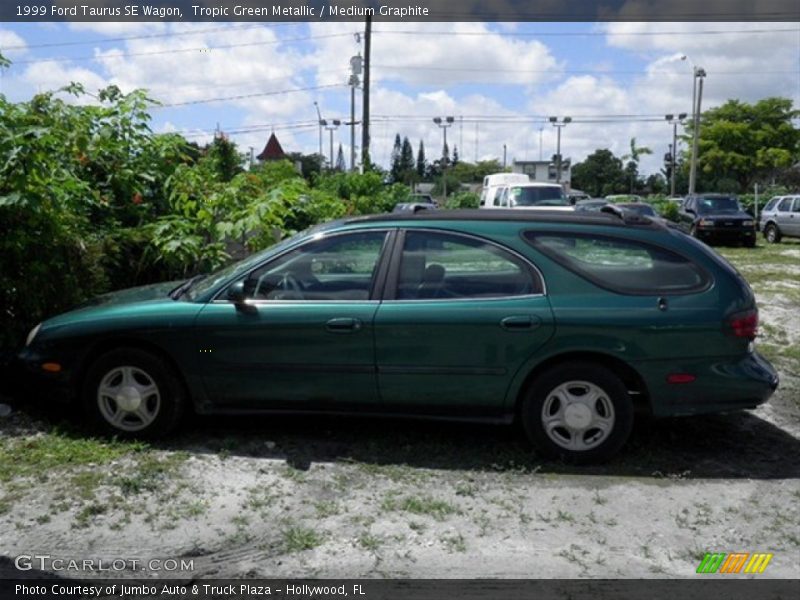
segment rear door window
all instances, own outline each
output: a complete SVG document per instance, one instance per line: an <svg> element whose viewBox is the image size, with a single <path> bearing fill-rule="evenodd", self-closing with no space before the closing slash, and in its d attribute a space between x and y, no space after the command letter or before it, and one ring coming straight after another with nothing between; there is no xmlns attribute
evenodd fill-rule
<svg viewBox="0 0 800 600"><path fill-rule="evenodd" d="M569 270L599 286L621 294L637 295L685 294L703 290L709 287L711 279L707 272L691 260L670 250L639 241L608 236L560 232L529 232L524 233L525 239L537 249Z"/></svg>

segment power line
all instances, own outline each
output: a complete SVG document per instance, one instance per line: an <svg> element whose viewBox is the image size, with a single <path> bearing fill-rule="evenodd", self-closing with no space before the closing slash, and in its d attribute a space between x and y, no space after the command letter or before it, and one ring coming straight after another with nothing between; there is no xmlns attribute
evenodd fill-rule
<svg viewBox="0 0 800 600"><path fill-rule="evenodd" d="M606 31L600 32L595 31L579 32L550 32L544 31L532 32L466 31L392 30L378 30L373 33L385 35L416 35L459 36L491 36L514 37L594 37L617 36L653 36L676 35L713 35L748 34L799 33L800 29L796 28L777 28L775 29L703 30L663 31L615 32Z"/></svg>
<svg viewBox="0 0 800 600"><path fill-rule="evenodd" d="M517 69L469 67L444 67L404 65L372 65L376 68L402 70L450 72L455 71L462 72L513 73L528 74L532 73L541 74L644 74L648 73L659 74L680 74L676 71L668 70L615 70L593 69L567 69L563 70L553 69ZM744 75L797 74L798 72L794 70L766 71L762 70L756 71L715 71L713 75Z"/></svg>
<svg viewBox="0 0 800 600"><path fill-rule="evenodd" d="M168 108L183 106L194 105L218 102L239 100L258 97L262 97L285 94L308 91L345 87L344 84L328 84L330 85L313 86L273 91L212 98L165 104L156 105L151 108L155 109Z"/></svg>
<svg viewBox="0 0 800 600"><path fill-rule="evenodd" d="M211 46L173 49L155 51L128 53L119 53L87 56L20 60L12 62L12 66L19 64L31 64L53 62L64 62L94 60L113 58L121 58L195 52L204 52L244 47L264 46L327 38L351 36L351 33L338 33L277 40L241 43L216 46Z"/></svg>
<svg viewBox="0 0 800 600"><path fill-rule="evenodd" d="M27 44L12 46L5 46L3 50L19 50L89 45L146 39L164 38L173 37L180 37L220 32L235 32L254 29L265 28L264 24L250 25L238 27L221 27L175 32L170 32L151 34L147 34L78 41L44 43L31 45ZM269 29L293 25L297 23L277 23L270 25Z"/></svg>

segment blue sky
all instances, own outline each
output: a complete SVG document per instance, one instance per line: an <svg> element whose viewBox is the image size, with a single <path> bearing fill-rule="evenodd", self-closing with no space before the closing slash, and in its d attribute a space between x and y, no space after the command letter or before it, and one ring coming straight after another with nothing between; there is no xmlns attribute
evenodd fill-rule
<svg viewBox="0 0 800 600"><path fill-rule="evenodd" d="M800 106L800 26L796 23L514 23L375 23L373 36L372 155L379 163L387 161L396 132L409 137L415 148L422 138L429 157L441 151L441 132L432 122L433 116L456 116L447 138L465 160L501 158L505 144L509 159L538 159L540 132L544 157L555 153L555 131L545 120L546 115L571 116L575 121L563 130L562 153L578 161L598 147L608 147L618 155L626 153L631 137L655 150L644 162L644 171L657 171L672 134L663 117L667 113L691 112L692 64L707 69L705 108L735 98L750 101L773 95L789 96ZM91 91L113 82L126 90L143 86L167 106L153 110L155 131L180 131L200 142L208 141L218 125L245 149L252 146L260 151L273 128L286 149L313 153L319 148L314 101L318 102L324 118L349 119L348 60L362 49L355 35L363 29L359 23L127 23L22 24L0 23L0 50L15 63L1 78L0 91L13 100L25 100L35 93L79 80ZM349 130L341 126L333 139L349 153ZM356 116L360 119L362 101L358 92ZM329 153L327 131L323 151Z"/></svg>

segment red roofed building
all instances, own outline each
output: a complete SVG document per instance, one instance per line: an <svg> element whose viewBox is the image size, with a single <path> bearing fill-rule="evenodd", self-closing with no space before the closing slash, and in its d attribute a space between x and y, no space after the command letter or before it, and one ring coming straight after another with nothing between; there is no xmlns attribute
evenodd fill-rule
<svg viewBox="0 0 800 600"><path fill-rule="evenodd" d="M282 148L280 143L274 133L272 133L269 138L262 152L256 158L261 161L281 160L287 158Z"/></svg>

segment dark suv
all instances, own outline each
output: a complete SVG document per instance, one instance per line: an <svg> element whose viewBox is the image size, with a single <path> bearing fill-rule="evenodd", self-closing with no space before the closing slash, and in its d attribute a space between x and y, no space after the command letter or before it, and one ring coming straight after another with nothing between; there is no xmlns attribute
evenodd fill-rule
<svg viewBox="0 0 800 600"><path fill-rule="evenodd" d="M742 210L736 197L730 195L716 194L701 194L687 197L679 210L678 221L679 227L693 236L706 242L739 243L752 247L756 245L755 223L753 217Z"/></svg>

